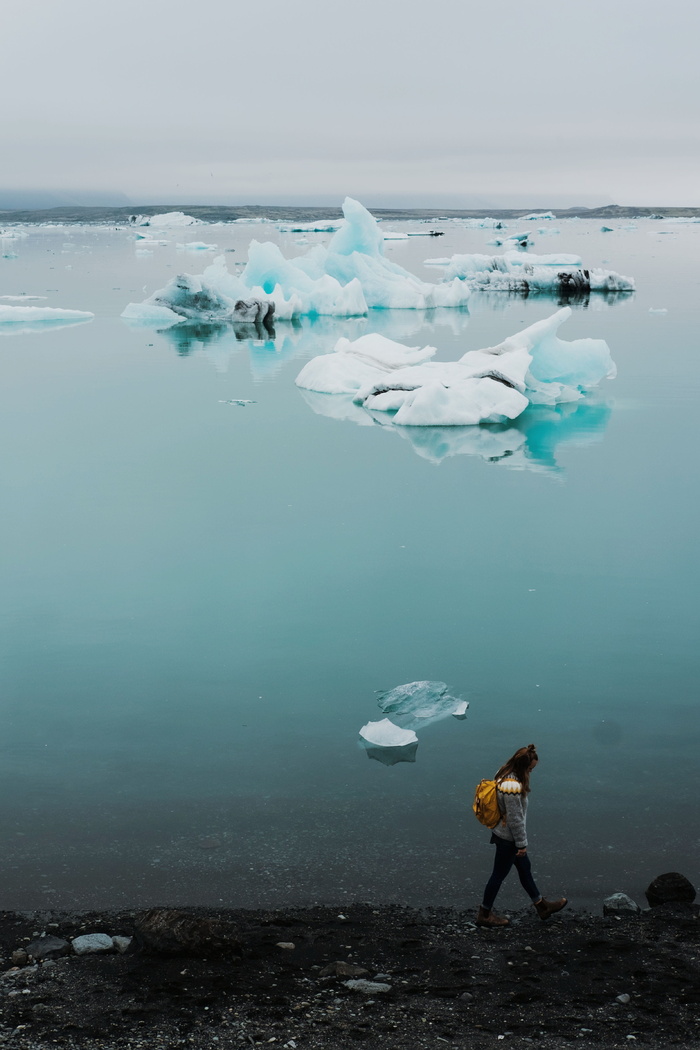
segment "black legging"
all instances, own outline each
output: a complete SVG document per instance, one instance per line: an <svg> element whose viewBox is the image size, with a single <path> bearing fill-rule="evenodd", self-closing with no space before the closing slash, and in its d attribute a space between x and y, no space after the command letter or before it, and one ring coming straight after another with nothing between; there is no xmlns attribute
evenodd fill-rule
<svg viewBox="0 0 700 1050"><path fill-rule="evenodd" d="M521 884L530 898L534 901L539 900L541 896L532 875L530 861L528 855L517 856L517 848L514 842L504 839L492 833L491 841L496 847L493 871L484 891L483 907L490 912L502 884L513 865L515 865Z"/></svg>

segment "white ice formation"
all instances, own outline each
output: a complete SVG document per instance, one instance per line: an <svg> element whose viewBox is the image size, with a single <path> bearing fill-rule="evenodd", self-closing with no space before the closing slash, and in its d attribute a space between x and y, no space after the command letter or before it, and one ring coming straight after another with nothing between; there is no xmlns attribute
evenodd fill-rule
<svg viewBox="0 0 700 1050"><path fill-rule="evenodd" d="M425 259L426 266L445 266L444 280L460 279L476 290L516 292L521 294L558 293L578 294L592 291L615 292L628 292L634 290L634 280L612 271L584 268L580 256L565 254L538 255L512 250L496 256L477 254L455 255L448 259Z"/></svg>
<svg viewBox="0 0 700 1050"><path fill-rule="evenodd" d="M360 728L359 735L369 744L380 747L403 747L409 744L416 743L418 739L414 731L403 729L396 725L388 717L379 721L369 722Z"/></svg>
<svg viewBox="0 0 700 1050"><path fill-rule="evenodd" d="M73 323L94 319L94 314L90 312L58 308L31 306L18 306L0 305L0 326L21 326L42 324Z"/></svg>
<svg viewBox="0 0 700 1050"><path fill-rule="evenodd" d="M569 342L558 339L557 330L572 313L568 306L492 347L468 352L456 362L433 362L434 347L409 348L377 335L366 335L355 341L340 339L333 352L308 361L295 380L299 387L323 394L352 394L354 404L371 413L392 413L392 424L411 426L467 426L485 423L504 423L519 417L529 404L551 405L578 400L605 378L614 378L617 371L604 340L580 339Z"/></svg>
<svg viewBox="0 0 700 1050"><path fill-rule="evenodd" d="M378 693L377 705L384 714L390 714L405 729L414 730L453 715L459 718L465 718L469 703L456 697L449 695L446 683L438 681L415 681Z"/></svg>
<svg viewBox="0 0 700 1050"><path fill-rule="evenodd" d="M156 227L181 227L197 225L201 225L203 221L179 211L175 211L148 216L144 215L138 215L132 216L130 221L132 225Z"/></svg>
<svg viewBox="0 0 700 1050"><path fill-rule="evenodd" d="M190 251L194 252L205 251L213 251L217 249L218 245L199 241L191 241L193 242L176 243L176 250L181 251Z"/></svg>
<svg viewBox="0 0 700 1050"><path fill-rule="evenodd" d="M305 233L312 232L336 232L343 224L343 219L332 219L330 220L318 220L306 223L280 223L276 224L276 228L281 232L301 232Z"/></svg>
<svg viewBox="0 0 700 1050"><path fill-rule="evenodd" d="M287 320L300 315L353 317L365 315L370 308L426 309L465 306L471 291L464 281L456 278L435 284L423 281L384 256L384 236L376 221L362 205L347 197L343 206L345 219L327 246L317 245L293 259L286 259L277 244L251 241L246 267L238 274L229 273L223 256L217 257L201 276L182 275L141 304L129 304L122 316L148 324L168 323L161 310L171 308L171 297L176 296L181 310L172 309L182 320L182 288L189 283L193 290L193 298L187 306L187 317L194 317L201 302L201 320L215 321L212 301L218 300L218 319L226 319L237 300L254 298L274 303L276 320ZM178 323L173 315L169 322Z"/></svg>

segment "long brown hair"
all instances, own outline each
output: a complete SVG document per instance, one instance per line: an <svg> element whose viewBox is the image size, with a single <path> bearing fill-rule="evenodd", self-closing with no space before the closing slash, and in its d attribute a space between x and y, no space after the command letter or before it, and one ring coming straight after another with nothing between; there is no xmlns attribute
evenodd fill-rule
<svg viewBox="0 0 700 1050"><path fill-rule="evenodd" d="M497 782L512 774L521 783L525 794L529 793L530 789L529 782L529 773L532 762L538 760L538 755L534 743L517 750L514 754L498 771L494 777Z"/></svg>

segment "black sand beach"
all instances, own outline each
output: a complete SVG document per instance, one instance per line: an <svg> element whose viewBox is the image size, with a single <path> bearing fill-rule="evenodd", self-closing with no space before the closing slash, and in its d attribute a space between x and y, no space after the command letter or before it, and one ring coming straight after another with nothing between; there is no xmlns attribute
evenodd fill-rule
<svg viewBox="0 0 700 1050"><path fill-rule="evenodd" d="M700 910L697 905L667 904L628 918L566 912L543 924L531 910L512 914L512 926L497 931L474 927L472 913L346 904L342 906L276 911L218 911L189 909L155 915L161 951L141 913L4 913L0 921L2 964L0 1042L17 1048L72 1047L226 1048L268 1044L295 1050L328 1047L380 1046L393 1050L445 1046L473 1050L500 1045L527 1047L697 1047L699 1027L698 937ZM69 940L89 932L134 937L124 953L71 954L33 963L21 954L39 934ZM365 990L345 986L348 979L370 980L385 987Z"/></svg>

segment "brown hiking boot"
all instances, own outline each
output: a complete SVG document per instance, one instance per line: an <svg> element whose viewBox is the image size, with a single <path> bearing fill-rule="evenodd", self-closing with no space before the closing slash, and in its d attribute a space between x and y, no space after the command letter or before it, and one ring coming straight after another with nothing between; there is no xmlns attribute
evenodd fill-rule
<svg viewBox="0 0 700 1050"><path fill-rule="evenodd" d="M480 905L476 921L476 925L490 927L501 927L509 924L509 920L505 917L496 915L492 910L488 910Z"/></svg>
<svg viewBox="0 0 700 1050"><path fill-rule="evenodd" d="M540 918L545 921L553 914L563 909L568 902L566 897L551 902L542 897L539 901L533 902L534 905Z"/></svg>

